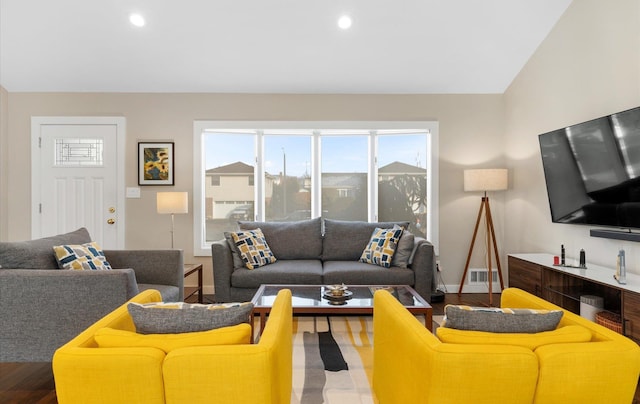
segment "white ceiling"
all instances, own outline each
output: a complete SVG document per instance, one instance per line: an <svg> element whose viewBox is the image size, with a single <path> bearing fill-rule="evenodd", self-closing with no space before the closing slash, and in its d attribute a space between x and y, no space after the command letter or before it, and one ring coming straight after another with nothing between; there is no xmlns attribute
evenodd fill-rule
<svg viewBox="0 0 640 404"><path fill-rule="evenodd" d="M571 0L173 0L0 0L0 85L11 92L205 92L260 93L503 93L567 8ZM346 32L337 28L337 19L343 12L352 15L354 25ZM127 19L131 11L145 15L147 25L142 28L133 27Z"/></svg>

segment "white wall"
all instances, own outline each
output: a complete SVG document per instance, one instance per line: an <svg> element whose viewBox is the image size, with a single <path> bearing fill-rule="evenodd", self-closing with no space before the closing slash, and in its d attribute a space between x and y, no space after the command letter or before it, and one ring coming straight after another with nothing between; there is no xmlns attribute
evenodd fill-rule
<svg viewBox="0 0 640 404"><path fill-rule="evenodd" d="M629 271L640 273L640 243L626 242L589 237L589 226L583 226L551 223L538 140L539 134L630 108L640 106L640 2L636 0L601 1L597 0L574 0L561 19L505 93L505 123L506 153L512 176L512 189L507 193L506 212L506 253L545 252L560 255L560 245L565 244L568 258L577 258L580 249L585 248L588 262L614 267L618 248L623 246L627 252L627 264Z"/></svg>

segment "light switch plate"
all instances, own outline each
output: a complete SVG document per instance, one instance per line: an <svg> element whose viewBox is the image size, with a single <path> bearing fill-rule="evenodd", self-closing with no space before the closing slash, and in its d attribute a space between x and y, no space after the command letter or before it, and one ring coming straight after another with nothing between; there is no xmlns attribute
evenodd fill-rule
<svg viewBox="0 0 640 404"><path fill-rule="evenodd" d="M126 190L126 198L140 198L140 188L138 187L127 187Z"/></svg>

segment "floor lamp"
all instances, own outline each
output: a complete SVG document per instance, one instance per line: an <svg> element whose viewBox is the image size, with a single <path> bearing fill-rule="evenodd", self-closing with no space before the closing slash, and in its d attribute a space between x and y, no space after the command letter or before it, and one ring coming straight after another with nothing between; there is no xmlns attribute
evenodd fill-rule
<svg viewBox="0 0 640 404"><path fill-rule="evenodd" d="M171 214L171 248L174 249L174 214L184 214L188 213L188 192L157 192L157 214Z"/></svg>
<svg viewBox="0 0 640 404"><path fill-rule="evenodd" d="M489 306L493 305L492 292L493 277L492 270L492 250L495 255L497 271L499 278L501 291L504 287L499 256L489 201L487 194L488 191L502 191L508 188L508 169L471 169L469 170L464 170L464 192L484 192L481 202L464 270L460 284L458 295L462 293L464 284L468 271L473 249L481 220L484 215L486 230L486 243L487 253Z"/></svg>

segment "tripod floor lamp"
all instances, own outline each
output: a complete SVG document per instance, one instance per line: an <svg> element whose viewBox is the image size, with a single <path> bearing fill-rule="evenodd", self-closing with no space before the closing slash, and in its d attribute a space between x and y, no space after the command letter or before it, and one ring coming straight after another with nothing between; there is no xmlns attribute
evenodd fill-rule
<svg viewBox="0 0 640 404"><path fill-rule="evenodd" d="M157 192L157 214L171 214L171 248L174 249L174 214L184 214L188 213L188 192Z"/></svg>
<svg viewBox="0 0 640 404"><path fill-rule="evenodd" d="M471 169L469 170L464 170L464 188L465 192L484 192L481 202L467 258L458 293L460 295L462 291L468 271L471 258L476 238L481 221L483 216L486 228L486 241L488 282L489 306L493 306L492 295L493 293L492 252L494 252L501 290L504 289L504 285L501 268L494 227L489 202L488 191L502 191L508 188L508 169Z"/></svg>

